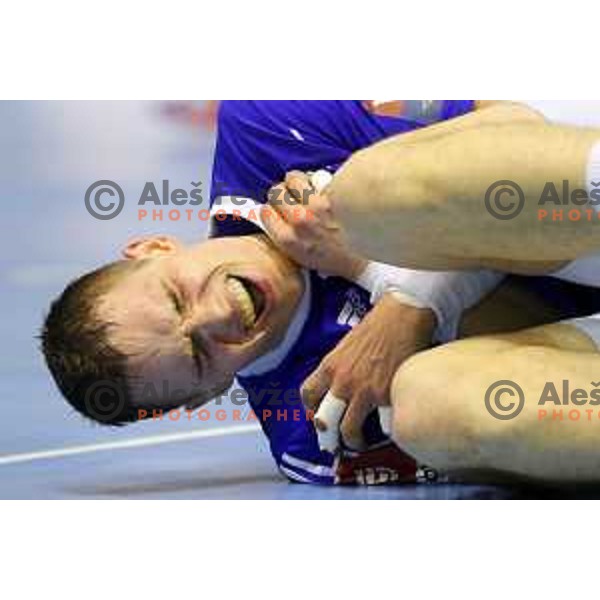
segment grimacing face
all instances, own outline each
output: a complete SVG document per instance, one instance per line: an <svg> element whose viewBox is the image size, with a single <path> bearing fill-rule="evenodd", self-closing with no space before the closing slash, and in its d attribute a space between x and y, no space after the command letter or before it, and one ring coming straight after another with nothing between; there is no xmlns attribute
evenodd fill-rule
<svg viewBox="0 0 600 600"><path fill-rule="evenodd" d="M136 385L133 395L134 405L171 408L175 405L193 408L226 390L232 384L235 373L277 345L282 339L303 291L303 280L298 267L276 250L264 235L213 239L187 247L171 237L159 236L132 240L123 250L124 259L145 261L138 269L118 283L100 300L97 310L99 319L112 322L109 341L128 357L128 371Z"/></svg>

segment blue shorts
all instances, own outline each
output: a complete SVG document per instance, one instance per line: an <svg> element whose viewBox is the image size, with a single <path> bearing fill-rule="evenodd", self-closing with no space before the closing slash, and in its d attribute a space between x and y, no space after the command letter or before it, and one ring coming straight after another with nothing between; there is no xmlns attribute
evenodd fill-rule
<svg viewBox="0 0 600 600"><path fill-rule="evenodd" d="M560 280L552 277L544 276L535 277L527 276L511 275L508 280L532 292L560 314L560 319L564 320L600 313L600 288L586 286Z"/></svg>

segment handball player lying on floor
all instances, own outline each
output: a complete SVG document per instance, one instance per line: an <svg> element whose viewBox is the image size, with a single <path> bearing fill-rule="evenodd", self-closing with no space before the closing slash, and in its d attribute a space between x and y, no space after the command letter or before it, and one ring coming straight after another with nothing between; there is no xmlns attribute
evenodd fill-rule
<svg viewBox="0 0 600 600"><path fill-rule="evenodd" d="M343 352L341 341L353 336L377 340L376 347L364 350L392 376L401 361L453 330L455 326L441 327L433 311L402 304L395 298L380 298L373 309L370 292L354 282L299 268L276 249L264 235L214 239L186 247L170 237L157 237L132 241L124 250L125 258L86 275L70 285L50 310L43 333L43 348L49 368L65 397L77 411L102 423L117 425L152 417L153 410L166 411L183 406L192 411L229 388L236 375L270 443L271 450L280 470L293 480L320 484L409 482L437 478L435 471L417 464L386 438L375 412L369 416L362 432L365 442L362 452L321 450L314 423L300 399L300 386L330 352ZM564 290L559 282L539 281L536 289L502 290L471 312L472 331L507 329L569 317L586 309L574 305L572 289ZM454 301L469 306L498 280L494 274L428 274L393 268L388 276L407 287L430 286L431 277L442 277L440 288L453 290ZM114 395L94 394L95 384L111 382ZM436 306L444 306L444 294L435 295ZM168 381L169 397L158 397ZM382 381L383 390L390 384Z"/></svg>
<svg viewBox="0 0 600 600"><path fill-rule="evenodd" d="M328 277L316 271L301 270L272 245L261 232L259 218L250 216L256 200L265 201L266 190L292 167L310 170L325 166L332 170L359 147L396 132L422 126L424 122L394 121L379 123L353 103L295 103L281 114L287 103L277 103L275 116L270 103L228 103L221 110L213 183L214 239L187 248L164 236L134 241L124 251L125 260L104 267L72 283L51 307L43 332L43 348L49 368L63 394L78 411L103 423L121 424L152 416L152 410L200 406L230 387L236 374L263 428L278 466L292 480L316 483L373 483L435 477L434 471L421 468L386 439L375 412L358 432L352 423L362 422L362 415L346 415L340 431L347 445L361 450L336 452L336 443L320 439L301 402L300 394L314 389L314 376L334 363L345 364L353 376L377 381L377 388L360 390L385 405L391 380L399 364L417 351L455 338L461 316L499 283L502 275L488 271L464 273L426 273L361 262L355 257L339 255L340 266L346 262L345 277ZM522 305L525 316L515 307L494 310L495 330L545 322L534 293ZM587 309L573 305L573 295L556 291L561 284L549 283L542 299L554 298L551 320L574 317ZM157 398L143 393L149 383L162 390L165 381L182 396ZM113 404L107 408L107 397L92 394L98 381L114 384ZM276 387L284 405L268 406ZM339 127L331 116L344 114L347 128ZM351 131L355 136L361 122L362 139L348 141ZM287 127L293 114L294 134ZM444 118L452 116L448 106Z"/></svg>
<svg viewBox="0 0 600 600"><path fill-rule="evenodd" d="M354 154L322 192L314 193L305 174L288 175L281 187L295 197L308 199L299 206L276 205L284 216L294 209L295 218L266 221L271 239L288 255L307 268L325 268L335 275L335 261L326 262L333 241L369 258L415 269L493 269L522 274L550 276L597 289L600 285L600 105L596 103L535 103L542 112L521 104L496 105L422 130L395 136ZM599 484L600 468L597 421L600 313L549 325L475 337L418 353L400 365L390 390L393 416L392 439L419 460L468 481L511 479L556 485ZM353 403L369 404L362 397L341 395L349 413L364 412Z"/></svg>

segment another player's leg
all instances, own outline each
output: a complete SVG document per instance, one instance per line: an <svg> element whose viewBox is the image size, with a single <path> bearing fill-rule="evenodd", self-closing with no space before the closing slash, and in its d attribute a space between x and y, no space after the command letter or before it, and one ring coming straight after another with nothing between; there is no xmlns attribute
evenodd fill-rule
<svg viewBox="0 0 600 600"><path fill-rule="evenodd" d="M438 270L484 267L519 273L546 272L582 255L599 250L599 218L556 221L539 219L539 201L548 182L561 191L564 180L568 180L571 190L590 190L590 176L597 172L589 167L597 153L600 131L547 124L534 115L525 121L521 110L515 118L503 107L491 108L425 129L385 140L354 155L338 172L328 190L333 211L346 232L355 251L368 258L407 267ZM494 191L493 185L502 181L507 185ZM476 125L457 128L457 123L471 124Z"/></svg>

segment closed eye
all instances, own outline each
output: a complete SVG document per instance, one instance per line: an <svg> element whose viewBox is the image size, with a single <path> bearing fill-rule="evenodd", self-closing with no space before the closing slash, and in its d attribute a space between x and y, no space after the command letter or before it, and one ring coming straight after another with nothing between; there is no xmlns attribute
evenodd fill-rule
<svg viewBox="0 0 600 600"><path fill-rule="evenodd" d="M192 331L188 336L191 348L191 354L196 365L199 376L201 376L205 371L205 361L208 357L204 346L203 341L197 332ZM165 290L172 304L175 311L179 317L183 317L185 309L181 298L173 286L165 285Z"/></svg>

